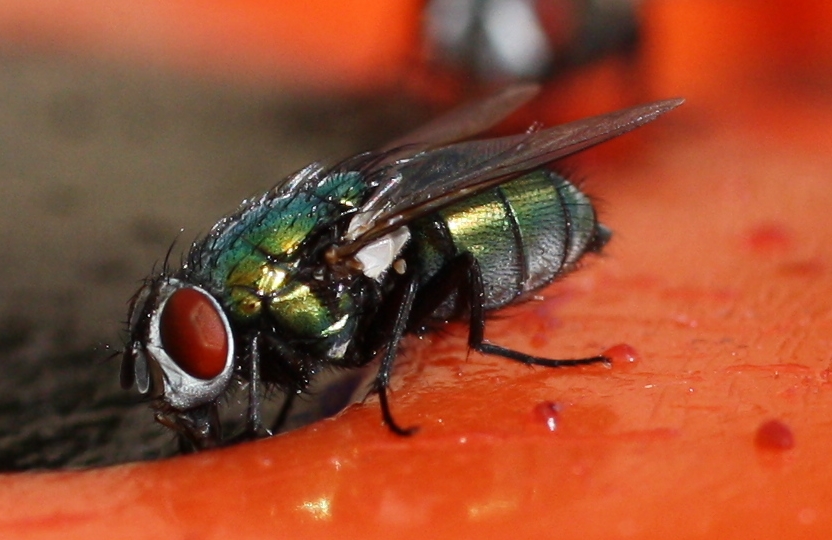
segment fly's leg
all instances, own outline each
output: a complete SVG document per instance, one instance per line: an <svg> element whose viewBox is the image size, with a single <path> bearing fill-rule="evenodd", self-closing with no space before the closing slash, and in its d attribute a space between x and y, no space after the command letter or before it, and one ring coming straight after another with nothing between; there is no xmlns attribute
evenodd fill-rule
<svg viewBox="0 0 832 540"><path fill-rule="evenodd" d="M271 433L278 433L287 420L297 394L296 392L291 391L287 391L286 396L283 402L276 418L272 425Z"/></svg>
<svg viewBox="0 0 832 540"><path fill-rule="evenodd" d="M285 398L274 421L272 422L270 430L263 430L269 435L279 432L288 419L297 396L307 388L315 374L316 366L305 361L305 357L300 351L269 334L260 334L261 343L265 348L269 357L275 357L286 360L279 362L270 361L271 371L261 369L261 378L264 374L267 380L278 381L278 387L285 392ZM275 371L275 363L279 369Z"/></svg>
<svg viewBox="0 0 832 540"><path fill-rule="evenodd" d="M435 276L426 289L437 291L413 309L413 321L426 320L455 290L459 295L459 300L467 306L469 311L469 330L468 343L470 348L482 353L499 356L529 365L539 365L547 367L561 367L583 365L610 361L607 357L601 356L576 359L552 359L534 356L493 344L485 340L485 294L481 270L478 262L472 254L466 252L453 259L439 275Z"/></svg>
<svg viewBox="0 0 832 540"><path fill-rule="evenodd" d="M250 342L249 358L250 362L249 369L249 392L248 415L245 433L249 438L255 438L262 435L267 436L272 434L263 428L261 413L260 382L261 384L260 363L260 332L254 334Z"/></svg>
<svg viewBox="0 0 832 540"><path fill-rule="evenodd" d="M485 296L481 270L478 261L469 253L465 253L463 259L468 268L468 300L470 312L470 322L468 343L471 348L482 353L499 356L529 365L538 365L548 367L563 367L608 362L610 360L602 355L577 359L551 359L530 355L490 343L484 339L485 323L485 312L484 308Z"/></svg>
<svg viewBox="0 0 832 540"><path fill-rule="evenodd" d="M409 436L417 431L419 427L413 426L404 429L396 423L391 413L387 396L387 389L392 368L401 340L408 323L416 292L416 280L411 276L406 283L401 300L396 311L394 323L388 337L387 347L383 356L380 367L375 379L374 390L378 393L379 397L383 421L393 433L403 436Z"/></svg>
<svg viewBox="0 0 832 540"><path fill-rule="evenodd" d="M188 453L220 446L222 442L221 426L216 403L211 403L184 411L178 411L170 413L157 412L155 418L158 423L174 431L178 434L179 449L181 453Z"/></svg>

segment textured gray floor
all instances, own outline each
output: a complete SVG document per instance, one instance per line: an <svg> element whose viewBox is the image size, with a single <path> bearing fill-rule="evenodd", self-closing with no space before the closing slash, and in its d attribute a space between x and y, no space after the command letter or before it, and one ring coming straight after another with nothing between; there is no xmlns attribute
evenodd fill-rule
<svg viewBox="0 0 832 540"><path fill-rule="evenodd" d="M234 90L196 81L61 58L34 57L4 51L0 61L0 297L0 470L95 465L159 457L175 452L173 436L154 423L146 405L118 387L118 359L107 359L121 344L127 300L178 235L177 254L243 198L264 191L284 175L320 157L334 158L368 148L409 126L396 103L368 98L361 101L300 100L277 93Z"/></svg>

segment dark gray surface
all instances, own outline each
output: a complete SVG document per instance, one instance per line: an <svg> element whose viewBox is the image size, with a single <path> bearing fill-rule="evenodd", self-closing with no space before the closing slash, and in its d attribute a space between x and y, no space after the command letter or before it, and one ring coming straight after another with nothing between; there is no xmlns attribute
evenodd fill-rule
<svg viewBox="0 0 832 540"><path fill-rule="evenodd" d="M3 265L0 278L0 470L96 465L166 456L177 448L171 434L154 423L148 407L118 387L118 358L107 359L121 345L127 300L178 235L174 257L225 213L231 212L242 198L262 192L286 174L315 159L340 157L372 146L413 126L397 103L370 98L355 100L300 99L279 93L236 90L157 73L136 72L74 60L23 55L0 52L0 239Z"/></svg>

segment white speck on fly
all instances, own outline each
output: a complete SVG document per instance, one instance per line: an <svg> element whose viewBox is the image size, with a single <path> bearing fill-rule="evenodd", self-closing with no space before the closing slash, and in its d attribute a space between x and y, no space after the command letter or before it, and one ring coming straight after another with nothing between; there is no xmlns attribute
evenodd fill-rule
<svg viewBox="0 0 832 540"><path fill-rule="evenodd" d="M393 263L410 237L410 233L408 227L401 227L392 232L367 245L355 254L355 259L361 263L363 273L372 279L378 279Z"/></svg>

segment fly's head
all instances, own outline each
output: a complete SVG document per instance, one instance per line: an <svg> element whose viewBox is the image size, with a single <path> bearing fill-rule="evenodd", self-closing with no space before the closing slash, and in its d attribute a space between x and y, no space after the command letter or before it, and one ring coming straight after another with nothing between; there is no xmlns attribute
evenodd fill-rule
<svg viewBox="0 0 832 540"><path fill-rule="evenodd" d="M124 388L136 387L140 394L152 400L158 421L183 435L197 448L213 447L219 440L218 428L213 405L228 386L234 371L234 339L227 316L218 301L204 289L184 281L166 276L161 276L147 282L132 299L129 310L129 342L124 352L121 369L121 383Z"/></svg>

